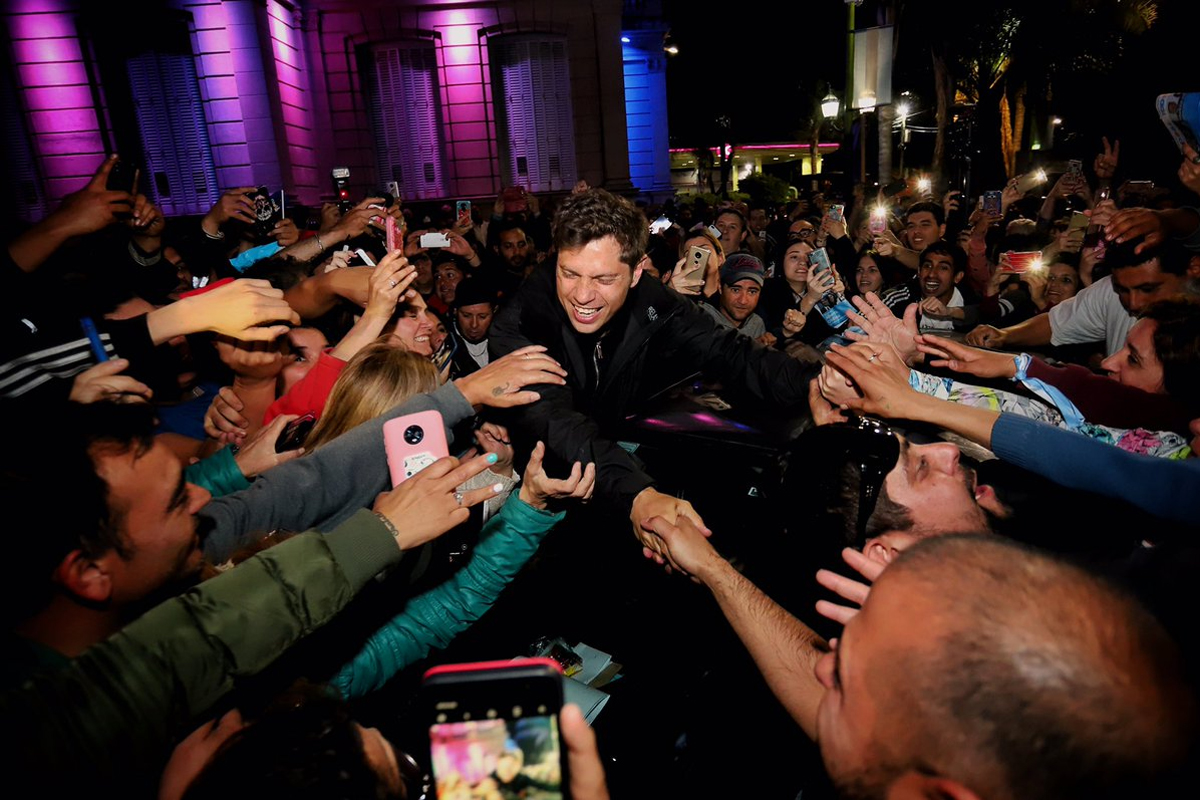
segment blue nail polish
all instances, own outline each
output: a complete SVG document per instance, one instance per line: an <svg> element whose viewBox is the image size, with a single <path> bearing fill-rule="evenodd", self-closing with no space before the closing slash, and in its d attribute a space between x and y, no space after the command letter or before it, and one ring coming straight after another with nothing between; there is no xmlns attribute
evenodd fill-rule
<svg viewBox="0 0 1200 800"><path fill-rule="evenodd" d="M498 460L498 456L494 453L490 453L487 457L488 464L494 464Z"/></svg>

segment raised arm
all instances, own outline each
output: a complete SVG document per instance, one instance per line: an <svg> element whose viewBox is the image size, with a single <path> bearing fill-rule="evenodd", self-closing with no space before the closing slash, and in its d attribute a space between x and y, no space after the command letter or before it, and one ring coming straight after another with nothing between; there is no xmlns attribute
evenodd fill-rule
<svg viewBox="0 0 1200 800"><path fill-rule="evenodd" d="M650 520L650 527L664 542L674 562L695 581L711 591L726 618L749 652L778 700L806 733L815 740L817 733L816 714L825 690L815 676L816 663L829 648L823 639L767 596L718 554L702 531L684 517L676 526L661 518Z"/></svg>

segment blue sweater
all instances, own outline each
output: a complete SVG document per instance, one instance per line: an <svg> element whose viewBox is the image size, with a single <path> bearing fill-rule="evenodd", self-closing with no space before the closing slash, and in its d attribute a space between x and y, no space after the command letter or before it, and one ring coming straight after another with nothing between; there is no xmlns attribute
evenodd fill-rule
<svg viewBox="0 0 1200 800"><path fill-rule="evenodd" d="M993 427L991 448L1000 458L1070 488L1086 490L1121 499L1161 518L1193 524L1200 522L1200 457L1178 461L1151 457L1125 451L1103 442L1043 423L1003 412Z"/></svg>

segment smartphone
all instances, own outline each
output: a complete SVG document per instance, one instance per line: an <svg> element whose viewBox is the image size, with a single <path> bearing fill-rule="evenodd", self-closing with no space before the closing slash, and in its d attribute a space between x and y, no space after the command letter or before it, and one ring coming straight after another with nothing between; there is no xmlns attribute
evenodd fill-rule
<svg viewBox="0 0 1200 800"><path fill-rule="evenodd" d="M331 171L331 176L333 183L338 206L339 210L344 214L353 208L354 203L349 199L349 191L347 187L350 175L350 170L346 167L334 167Z"/></svg>
<svg viewBox="0 0 1200 800"><path fill-rule="evenodd" d="M363 248L357 248L352 256L347 262L346 267L360 267L365 266L375 268L376 263L372 255Z"/></svg>
<svg viewBox="0 0 1200 800"><path fill-rule="evenodd" d="M1007 253L1007 265L1000 268L1000 272L1019 274L1038 269L1042 263L1042 251L1011 251Z"/></svg>
<svg viewBox="0 0 1200 800"><path fill-rule="evenodd" d="M468 200L458 200L456 203L456 218L461 221L465 221L469 223L471 220L472 202Z"/></svg>
<svg viewBox="0 0 1200 800"><path fill-rule="evenodd" d="M993 217L997 217L1002 215L1002 191L997 190L985 191L983 197L983 209L986 215Z"/></svg>
<svg viewBox="0 0 1200 800"><path fill-rule="evenodd" d="M438 232L425 233L420 236L419 245L423 248L440 248L449 247L450 243L448 238L445 234Z"/></svg>
<svg viewBox="0 0 1200 800"><path fill-rule="evenodd" d="M389 254L400 248L401 242L395 218L389 214L385 218L385 227L386 247Z"/></svg>
<svg viewBox="0 0 1200 800"><path fill-rule="evenodd" d="M703 280L710 255L710 251L697 245L689 246L684 265L681 268L683 278L689 278Z"/></svg>
<svg viewBox="0 0 1200 800"><path fill-rule="evenodd" d="M393 486L397 486L439 459L449 456L448 446L443 419L439 412L430 410L394 418L383 424L384 445Z"/></svg>
<svg viewBox="0 0 1200 800"><path fill-rule="evenodd" d="M302 445L316 423L316 418L312 413L308 413L288 423L277 438L275 445L275 452L280 453L297 449Z"/></svg>
<svg viewBox="0 0 1200 800"><path fill-rule="evenodd" d="M106 180L106 189L110 191L120 191L136 194L136 183L138 175L137 168L121 160L117 160L113 165Z"/></svg>
<svg viewBox="0 0 1200 800"><path fill-rule="evenodd" d="M1068 169L1067 174L1071 179L1076 181L1083 177L1083 164L1081 160L1077 159L1071 159L1068 163Z"/></svg>
<svg viewBox="0 0 1200 800"><path fill-rule="evenodd" d="M1023 195L1039 184L1044 183L1047 179L1045 171L1041 169L1039 169L1020 175L1017 181L1016 188L1019 193Z"/></svg>
<svg viewBox="0 0 1200 800"><path fill-rule="evenodd" d="M430 669L425 675L420 692L419 711L429 724L429 762L438 797L459 796L453 791L469 792L472 797L535 797L544 800L559 800L570 797L568 766L561 736L560 715L563 702L563 680L556 663L547 658L450 665Z"/></svg>
<svg viewBox="0 0 1200 800"><path fill-rule="evenodd" d="M840 222L844 221L844 204L831 204L827 213L829 218L834 221Z"/></svg>
<svg viewBox="0 0 1200 800"><path fill-rule="evenodd" d="M819 275L824 271L831 269L831 263L826 249L822 247L814 250L809 256L810 270L814 276Z"/></svg>
<svg viewBox="0 0 1200 800"><path fill-rule="evenodd" d="M1086 230L1090 224L1090 218L1087 214L1080 212L1073 212L1068 227L1069 232L1080 230Z"/></svg>
<svg viewBox="0 0 1200 800"><path fill-rule="evenodd" d="M883 234L887 229L887 211L882 208L876 208L872 210L868 225L871 234L877 236Z"/></svg>
<svg viewBox="0 0 1200 800"><path fill-rule="evenodd" d="M398 181L389 181L385 183L385 192L390 195L395 203L399 203L401 200L401 196L400 187Z"/></svg>
<svg viewBox="0 0 1200 800"><path fill-rule="evenodd" d="M283 219L283 211L281 206L270 192L266 186L259 186L255 192L246 193L255 206L254 236L260 243L271 239L271 234L276 224ZM281 189L280 198L284 195Z"/></svg>

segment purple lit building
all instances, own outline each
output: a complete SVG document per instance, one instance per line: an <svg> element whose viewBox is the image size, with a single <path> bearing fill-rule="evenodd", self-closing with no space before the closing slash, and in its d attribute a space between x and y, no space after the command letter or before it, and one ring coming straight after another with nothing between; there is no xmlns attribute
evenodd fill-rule
<svg viewBox="0 0 1200 800"><path fill-rule="evenodd" d="M106 152L116 151L142 168L141 188L169 214L203 213L226 187L265 185L311 205L331 196L330 168L349 166L352 197L397 181L406 199L493 198L502 186L522 185L536 192L568 191L579 178L620 192L662 196L671 194L660 3L610 0L461 2L454 0L164 0L133 3L102 3L83 0L6 0L0 24L7 64L0 77L5 129L7 203L23 219L35 219L89 177Z"/></svg>

